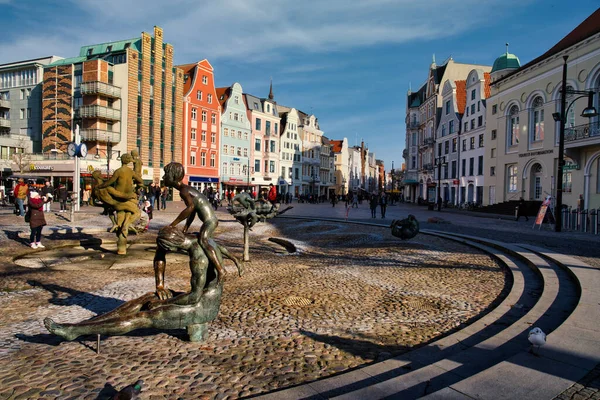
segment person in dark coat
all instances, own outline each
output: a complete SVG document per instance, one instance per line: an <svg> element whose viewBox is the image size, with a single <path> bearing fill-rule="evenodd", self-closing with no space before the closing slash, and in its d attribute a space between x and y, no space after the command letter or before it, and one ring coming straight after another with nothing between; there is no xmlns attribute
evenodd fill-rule
<svg viewBox="0 0 600 400"><path fill-rule="evenodd" d="M378 203L379 203L378 198L379 197L372 193L370 201L370 206L372 218L376 218L376 214Z"/></svg>
<svg viewBox="0 0 600 400"><path fill-rule="evenodd" d="M519 201L518 206L516 221L520 221L519 220L521 216L525 217L526 221L528 221L528 217L526 214L526 204L523 198L521 197Z"/></svg>
<svg viewBox="0 0 600 400"><path fill-rule="evenodd" d="M65 185L60 183L58 191L58 197L60 204L60 212L62 213L67 211L66 206L68 198L68 192Z"/></svg>
<svg viewBox="0 0 600 400"><path fill-rule="evenodd" d="M28 206L29 222L31 231L30 238L30 246L35 249L46 247L41 242L41 233L43 228L46 224L43 208L47 197L40 197L39 192L31 192L28 202Z"/></svg>

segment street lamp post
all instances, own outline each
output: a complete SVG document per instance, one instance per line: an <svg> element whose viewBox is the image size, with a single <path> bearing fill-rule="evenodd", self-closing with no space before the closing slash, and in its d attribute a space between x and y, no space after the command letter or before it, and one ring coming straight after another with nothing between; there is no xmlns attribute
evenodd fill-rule
<svg viewBox="0 0 600 400"><path fill-rule="evenodd" d="M562 73L561 100L561 106L560 113L553 113L554 120L560 122L557 176L556 187L557 185L555 213L555 232L561 232L562 228L562 205L563 183L564 159L564 141L566 118L569 108L579 99L583 97L588 97L588 106L583 111L581 117L591 118L598 115L597 111L593 106L593 91L583 91L571 90L567 93L567 65L568 55L563 56L564 61ZM580 95L571 102L568 108L566 106L566 100L567 94L574 94Z"/></svg>
<svg viewBox="0 0 600 400"><path fill-rule="evenodd" d="M439 155L436 160L437 161L438 169L438 190L436 202L438 203L438 211L441 211L441 204L442 202L438 200L441 198L441 170L442 164L446 164L445 157L446 156L443 156Z"/></svg>

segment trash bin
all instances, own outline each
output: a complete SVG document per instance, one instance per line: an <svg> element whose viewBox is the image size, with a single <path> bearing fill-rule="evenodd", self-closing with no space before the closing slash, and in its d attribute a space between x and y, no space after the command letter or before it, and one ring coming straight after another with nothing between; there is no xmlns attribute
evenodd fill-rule
<svg viewBox="0 0 600 400"><path fill-rule="evenodd" d="M519 206L516 206L515 209L515 219L517 219L519 214Z"/></svg>

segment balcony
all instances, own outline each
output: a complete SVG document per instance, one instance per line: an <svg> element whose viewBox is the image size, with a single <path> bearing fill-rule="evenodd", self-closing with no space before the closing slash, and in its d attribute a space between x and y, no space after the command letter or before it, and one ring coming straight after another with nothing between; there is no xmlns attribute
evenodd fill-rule
<svg viewBox="0 0 600 400"><path fill-rule="evenodd" d="M79 116L83 118L101 118L105 119L118 121L121 117L121 113L120 109L116 109L97 105L87 105L79 107Z"/></svg>
<svg viewBox="0 0 600 400"><path fill-rule="evenodd" d="M425 149L431 146L433 146L434 142L434 139L431 137L427 137L423 139L423 143L420 146L421 149Z"/></svg>
<svg viewBox="0 0 600 400"><path fill-rule="evenodd" d="M412 122L407 123L407 128L410 129L418 129L420 125L419 123L415 121L410 121Z"/></svg>
<svg viewBox="0 0 600 400"><path fill-rule="evenodd" d="M11 104L10 100L0 99L0 108L3 108L10 109L11 105Z"/></svg>
<svg viewBox="0 0 600 400"><path fill-rule="evenodd" d="M0 128L9 128L11 127L11 123L9 119L1 118L0 116Z"/></svg>
<svg viewBox="0 0 600 400"><path fill-rule="evenodd" d="M106 143L111 143L115 144L121 142L121 136L120 132L116 132L99 129L83 129L80 131L81 139L84 141L92 141Z"/></svg>
<svg viewBox="0 0 600 400"><path fill-rule="evenodd" d="M594 138L596 139L600 137L600 120L587 124L581 125L571 128L565 128L565 146L571 144L576 146L585 144L583 141L587 139ZM573 142L580 142L578 143L571 143Z"/></svg>
<svg viewBox="0 0 600 400"><path fill-rule="evenodd" d="M81 83L80 89L82 94L87 95L102 95L113 98L121 98L121 88L104 82L94 81L92 82L85 82Z"/></svg>
<svg viewBox="0 0 600 400"><path fill-rule="evenodd" d="M403 151L402 156L404 159L408 159L408 149L405 148Z"/></svg>
<svg viewBox="0 0 600 400"><path fill-rule="evenodd" d="M423 170L431 172L433 172L434 168L434 165L431 163L427 163L429 164L423 164Z"/></svg>

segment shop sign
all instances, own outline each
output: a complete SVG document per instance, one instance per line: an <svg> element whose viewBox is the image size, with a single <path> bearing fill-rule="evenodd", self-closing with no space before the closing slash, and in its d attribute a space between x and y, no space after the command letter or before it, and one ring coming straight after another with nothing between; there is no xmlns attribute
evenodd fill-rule
<svg viewBox="0 0 600 400"><path fill-rule="evenodd" d="M30 171L53 171L54 169L54 167L50 165L40 165L30 164Z"/></svg>
<svg viewBox="0 0 600 400"><path fill-rule="evenodd" d="M454 185L458 185L460 183L458 179L454 179L453 182Z"/></svg>
<svg viewBox="0 0 600 400"><path fill-rule="evenodd" d="M552 150L545 150L535 151L524 153L519 154L519 157L527 157L541 155L546 154L550 154L554 152L554 150L550 149Z"/></svg>

